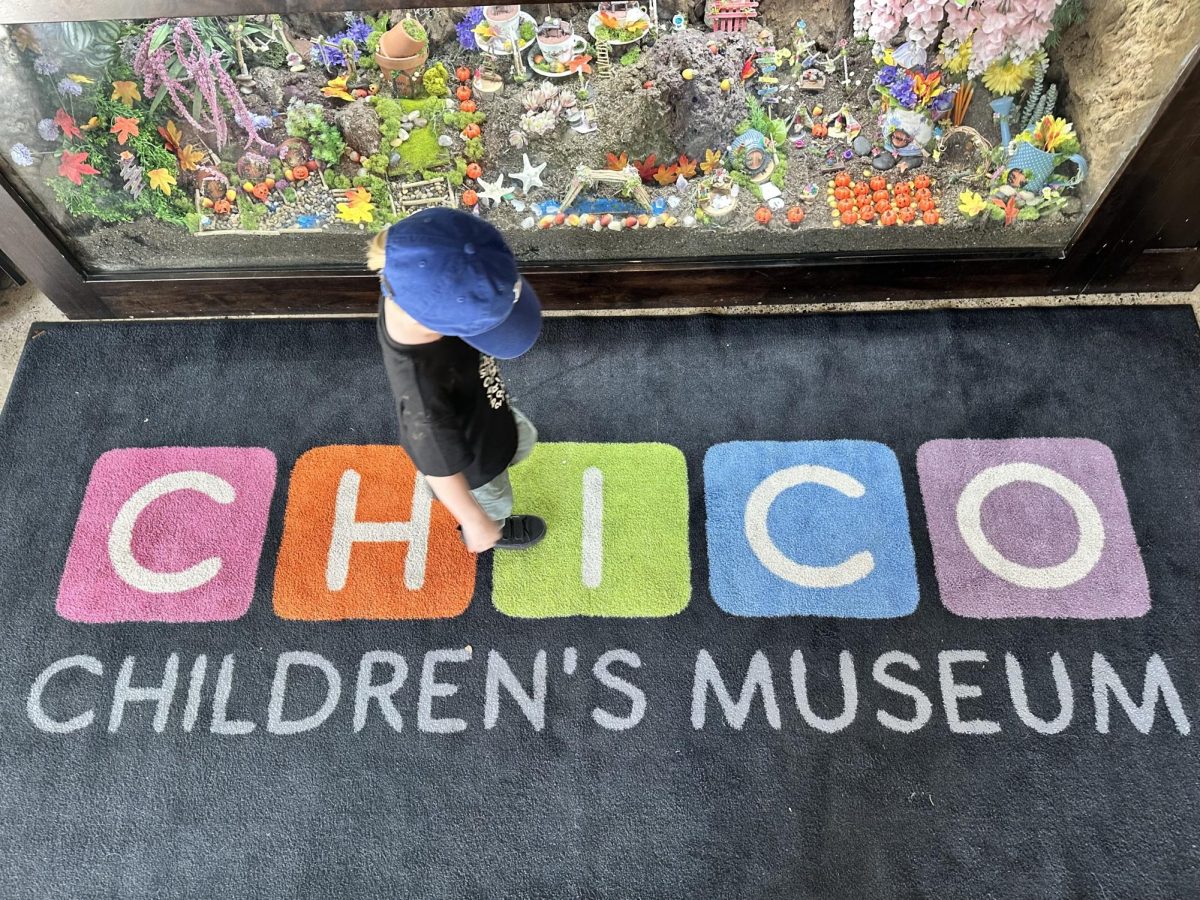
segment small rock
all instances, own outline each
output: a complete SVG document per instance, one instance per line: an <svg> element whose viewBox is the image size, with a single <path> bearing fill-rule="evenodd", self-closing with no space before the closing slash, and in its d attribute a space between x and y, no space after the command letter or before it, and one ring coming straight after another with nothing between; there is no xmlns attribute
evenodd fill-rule
<svg viewBox="0 0 1200 900"><path fill-rule="evenodd" d="M401 158L400 154L396 153L392 153L389 158L389 162L391 166L397 166L401 162Z"/></svg>
<svg viewBox="0 0 1200 900"><path fill-rule="evenodd" d="M357 175L361 177L365 176L368 174L365 167L360 167L358 170Z"/></svg>
<svg viewBox="0 0 1200 900"><path fill-rule="evenodd" d="M766 201L768 207L774 211L780 211L784 209L786 205L782 197L774 197Z"/></svg>
<svg viewBox="0 0 1200 900"><path fill-rule="evenodd" d="M536 223L534 217L527 217L521 221L520 226L523 230L531 230L535 227Z"/></svg>
<svg viewBox="0 0 1200 900"><path fill-rule="evenodd" d="M405 116L405 121L415 121L420 118L420 110L413 110Z"/></svg>
<svg viewBox="0 0 1200 900"><path fill-rule="evenodd" d="M691 227L695 226L696 222L694 216L688 215L683 218L682 223L685 227Z"/></svg>
<svg viewBox="0 0 1200 900"><path fill-rule="evenodd" d="M676 189L680 191L686 191L688 183L686 178L682 175L679 175L676 180L675 185Z"/></svg>
<svg viewBox="0 0 1200 900"><path fill-rule="evenodd" d="M1034 202L1037 198L1037 194L1028 190L1019 190L1017 196L1018 198L1026 203Z"/></svg>
<svg viewBox="0 0 1200 900"><path fill-rule="evenodd" d="M1061 209L1061 214L1065 217L1073 217L1079 215L1082 211L1082 201L1076 197L1068 197L1065 201Z"/></svg>
<svg viewBox="0 0 1200 900"><path fill-rule="evenodd" d="M740 192L740 185L735 183L730 190L730 196L735 199L739 196Z"/></svg>
<svg viewBox="0 0 1200 900"><path fill-rule="evenodd" d="M781 197L782 193L775 185L770 182L765 182L760 186L763 200L768 201Z"/></svg>
<svg viewBox="0 0 1200 900"><path fill-rule="evenodd" d="M1005 184L996 188L996 193L1006 197L1014 197L1018 190L1011 185Z"/></svg>
<svg viewBox="0 0 1200 900"><path fill-rule="evenodd" d="M680 206L681 202L680 198L676 196L669 196L666 201L668 207L672 209L676 209Z"/></svg>
<svg viewBox="0 0 1200 900"><path fill-rule="evenodd" d="M450 136L444 134L438 136L437 141L438 145L444 148L448 148L452 146L452 140Z"/></svg>
<svg viewBox="0 0 1200 900"><path fill-rule="evenodd" d="M526 204L522 201L515 198L512 202L513 209L517 212L523 212L526 208Z"/></svg>
<svg viewBox="0 0 1200 900"><path fill-rule="evenodd" d="M877 170L882 171L887 171L893 168L896 164L896 158L890 153L885 152L879 154L872 159L872 167Z"/></svg>
<svg viewBox="0 0 1200 900"><path fill-rule="evenodd" d="M422 117L415 120L414 123L418 128L423 128L428 126L428 120Z"/></svg>
<svg viewBox="0 0 1200 900"><path fill-rule="evenodd" d="M867 138L860 134L854 140L851 145L852 150L860 157L864 157L870 155L872 148L872 144Z"/></svg>
<svg viewBox="0 0 1200 900"><path fill-rule="evenodd" d="M620 231L624 228L620 219L615 219L608 224L608 230L616 231Z"/></svg>
<svg viewBox="0 0 1200 900"><path fill-rule="evenodd" d="M444 101L444 105L447 110L456 111L458 108L457 102L453 99L448 98Z"/></svg>

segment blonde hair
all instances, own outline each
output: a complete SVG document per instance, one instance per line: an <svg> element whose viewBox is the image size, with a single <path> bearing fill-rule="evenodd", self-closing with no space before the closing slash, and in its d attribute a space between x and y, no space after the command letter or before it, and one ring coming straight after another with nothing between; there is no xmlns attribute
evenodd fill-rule
<svg viewBox="0 0 1200 900"><path fill-rule="evenodd" d="M378 272L384 269L386 258L386 246L388 229L386 228L377 233L372 239L367 248L367 265L370 270Z"/></svg>

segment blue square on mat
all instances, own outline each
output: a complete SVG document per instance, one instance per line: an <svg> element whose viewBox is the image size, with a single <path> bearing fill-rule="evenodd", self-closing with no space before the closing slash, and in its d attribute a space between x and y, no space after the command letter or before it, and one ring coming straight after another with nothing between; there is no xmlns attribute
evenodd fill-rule
<svg viewBox="0 0 1200 900"><path fill-rule="evenodd" d="M883 618L907 615L916 609L919 594L912 541L899 462L890 447L869 440L784 442L752 441L717 444L707 451L704 463L710 590L719 607L737 616L784 616L811 615L858 618Z"/></svg>

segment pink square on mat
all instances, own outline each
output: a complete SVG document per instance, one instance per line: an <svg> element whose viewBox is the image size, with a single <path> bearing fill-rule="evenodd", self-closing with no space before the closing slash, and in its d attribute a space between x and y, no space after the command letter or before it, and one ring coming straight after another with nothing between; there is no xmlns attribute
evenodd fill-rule
<svg viewBox="0 0 1200 900"><path fill-rule="evenodd" d="M971 618L1045 617L1050 618L1105 619L1145 616L1151 604L1147 579L1115 458L1109 447L1092 439L1026 438L1001 440L933 440L920 446L916 460L942 603L954 613Z"/></svg>
<svg viewBox="0 0 1200 900"><path fill-rule="evenodd" d="M104 453L92 467L60 585L56 606L59 615L71 621L93 623L140 622L205 622L234 620L245 614L251 604L276 476L276 458L270 450L259 448L206 448L172 447L115 449Z"/></svg>

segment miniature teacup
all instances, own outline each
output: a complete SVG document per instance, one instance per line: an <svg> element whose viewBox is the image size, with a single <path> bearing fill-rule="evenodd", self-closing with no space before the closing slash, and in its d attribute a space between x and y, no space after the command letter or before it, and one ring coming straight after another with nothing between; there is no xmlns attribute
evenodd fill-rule
<svg viewBox="0 0 1200 900"><path fill-rule="evenodd" d="M577 43L570 23L559 19L548 19L538 28L537 37L538 48L545 59L551 62L567 63L574 57Z"/></svg>
<svg viewBox="0 0 1200 900"><path fill-rule="evenodd" d="M483 6L483 17L500 37L507 39L518 39L521 19L519 5L499 5L497 6Z"/></svg>

